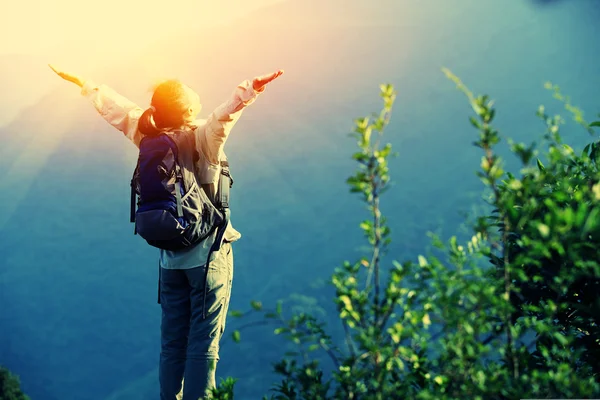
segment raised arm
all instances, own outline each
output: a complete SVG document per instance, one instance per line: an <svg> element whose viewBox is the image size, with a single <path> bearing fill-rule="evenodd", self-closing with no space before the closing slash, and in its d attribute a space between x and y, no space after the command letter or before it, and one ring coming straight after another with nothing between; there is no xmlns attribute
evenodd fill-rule
<svg viewBox="0 0 600 400"><path fill-rule="evenodd" d="M53 65L49 65L52 70L62 78L77 85L81 90L81 94L88 99L99 113L107 122L120 131L138 147L142 136L138 129L138 122L144 110L106 85L98 85L90 80L85 80L78 76L56 69Z"/></svg>
<svg viewBox="0 0 600 400"><path fill-rule="evenodd" d="M263 92L267 84L283 74L283 69L279 71L258 77L251 80L245 80L236 87L229 100L217 107L210 115L207 120L204 132L199 132L200 136L196 138L200 142L198 147L205 149L205 155L210 163L214 164L218 164L221 152L231 130L239 118L246 107L254 102L258 95Z"/></svg>

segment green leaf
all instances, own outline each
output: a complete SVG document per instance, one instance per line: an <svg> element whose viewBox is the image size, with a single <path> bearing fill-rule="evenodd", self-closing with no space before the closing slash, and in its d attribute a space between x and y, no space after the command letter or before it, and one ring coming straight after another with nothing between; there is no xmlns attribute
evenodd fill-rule
<svg viewBox="0 0 600 400"><path fill-rule="evenodd" d="M320 345L318 344L313 344L308 347L308 351L311 352L316 350L320 348Z"/></svg>
<svg viewBox="0 0 600 400"><path fill-rule="evenodd" d="M593 127L600 127L600 121L595 121L589 124L591 125L588 126Z"/></svg>
<svg viewBox="0 0 600 400"><path fill-rule="evenodd" d="M545 168L542 162L538 159L537 160L537 165L539 170L543 172L545 171Z"/></svg>
<svg viewBox="0 0 600 400"><path fill-rule="evenodd" d="M598 153L599 148L598 143L592 143L591 146L591 148L589 156L591 160L596 161L596 160Z"/></svg>
<svg viewBox="0 0 600 400"><path fill-rule="evenodd" d="M554 338L563 346L567 346L569 343L568 339L563 335L559 332L555 332L553 335Z"/></svg>
<svg viewBox="0 0 600 400"><path fill-rule="evenodd" d="M561 145L563 146L563 147L569 155L570 155L574 154L574 151L572 147L566 144Z"/></svg>
<svg viewBox="0 0 600 400"><path fill-rule="evenodd" d="M353 310L352 302L351 301L349 296L346 295L342 295L338 297L339 301L345 305L346 310Z"/></svg>
<svg viewBox="0 0 600 400"><path fill-rule="evenodd" d="M363 118L359 118L354 121L358 128L364 130L368 125L369 121L369 117L365 117Z"/></svg>
<svg viewBox="0 0 600 400"><path fill-rule="evenodd" d="M428 313L424 314L424 315L422 319L422 322L425 328L427 328L430 324L431 326L431 321L430 317Z"/></svg>
<svg viewBox="0 0 600 400"><path fill-rule="evenodd" d="M582 234L586 234L594 230L598 225L600 221L599 214L600 216L600 208L595 208L590 211L590 212L588 216L582 229Z"/></svg>
<svg viewBox="0 0 600 400"><path fill-rule="evenodd" d="M262 303L259 301L254 300L250 302L251 306L254 310L259 311L262 309Z"/></svg>
<svg viewBox="0 0 600 400"><path fill-rule="evenodd" d="M480 129L482 128L481 124L479 122L475 117L471 116L470 115L469 119L471 123L475 128Z"/></svg>
<svg viewBox="0 0 600 400"><path fill-rule="evenodd" d="M239 343L241 338L241 335L239 330L236 330L232 332L232 336L233 340L237 343Z"/></svg>
<svg viewBox="0 0 600 400"><path fill-rule="evenodd" d="M589 148L590 150L591 143L590 143L586 145L583 150L582 155L583 157L583 154L588 154L589 152Z"/></svg>
<svg viewBox="0 0 600 400"><path fill-rule="evenodd" d="M537 227L542 237L546 238L548 237L550 233L550 229L546 224L540 223L539 223Z"/></svg>
<svg viewBox="0 0 600 400"><path fill-rule="evenodd" d="M276 306L276 313L279 315L283 314L282 313L282 301L277 301Z"/></svg>
<svg viewBox="0 0 600 400"><path fill-rule="evenodd" d="M285 327L279 327L274 330L274 334L277 335L281 334L286 332L290 330L289 329Z"/></svg>
<svg viewBox="0 0 600 400"><path fill-rule="evenodd" d="M368 160L369 156L370 155L363 153L365 152L358 152L353 154L352 158L356 160L361 162L365 162Z"/></svg>
<svg viewBox="0 0 600 400"><path fill-rule="evenodd" d="M243 315L243 313L241 311L237 310L230 310L229 313L231 317L242 317Z"/></svg>

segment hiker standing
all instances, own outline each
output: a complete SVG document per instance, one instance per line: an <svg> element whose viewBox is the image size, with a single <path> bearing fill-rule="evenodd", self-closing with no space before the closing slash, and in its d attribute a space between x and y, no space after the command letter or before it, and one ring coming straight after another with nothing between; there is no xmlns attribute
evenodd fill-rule
<svg viewBox="0 0 600 400"><path fill-rule="evenodd" d="M228 197L229 187L232 183L229 167L223 148L230 132L246 106L251 105L269 83L281 75L282 70L242 82L235 89L229 100L219 106L204 120L195 119L202 108L198 94L178 80L167 80L155 88L149 108L145 110L108 87L59 70L50 64L51 69L62 78L79 86L83 96L87 98L106 121L119 130L140 149L140 155L132 183L132 221L136 221L136 231L153 246L160 248L159 267L159 300L162 309L159 375L161 400L174 400L183 388L183 399L199 399L209 394L216 385L215 378L216 365L219 358L219 343L224 331L231 290L233 271L232 243L242 237L229 222ZM138 199L136 211L134 199Z"/></svg>

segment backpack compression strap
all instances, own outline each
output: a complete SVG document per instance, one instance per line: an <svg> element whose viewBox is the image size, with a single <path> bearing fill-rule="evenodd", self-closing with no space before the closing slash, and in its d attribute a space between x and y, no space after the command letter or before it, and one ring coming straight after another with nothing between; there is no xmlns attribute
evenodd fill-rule
<svg viewBox="0 0 600 400"><path fill-rule="evenodd" d="M209 251L205 266L205 282L203 300L202 314L204 320L206 317L206 301L209 264L212 253L220 249L222 240L230 219L229 200L230 189L233 184L233 180L229 170L229 165L227 161L221 161L221 173L219 178L217 198L214 205L222 212L224 219L222 224L218 228L215 240Z"/></svg>
<svg viewBox="0 0 600 400"><path fill-rule="evenodd" d="M139 167L139 158L138 162L134 170L132 178L130 184L131 188L131 192L130 215L130 222L135 224L135 218L137 198L137 184L136 180ZM137 230L134 224L134 235L137 235Z"/></svg>
<svg viewBox="0 0 600 400"><path fill-rule="evenodd" d="M216 205L218 208L227 209L229 208L229 203L230 189L234 182L229 170L229 165L227 161L221 161L221 175L219 181L219 185L217 197L216 201ZM223 179L224 176L229 179Z"/></svg>

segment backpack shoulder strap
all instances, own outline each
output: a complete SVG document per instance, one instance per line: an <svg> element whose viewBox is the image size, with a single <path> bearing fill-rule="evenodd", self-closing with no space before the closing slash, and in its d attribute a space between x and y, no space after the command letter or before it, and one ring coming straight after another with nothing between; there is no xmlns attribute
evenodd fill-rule
<svg viewBox="0 0 600 400"><path fill-rule="evenodd" d="M140 141L139 148L138 158L136 164L130 183L131 190L130 205L130 222L135 224L136 214L136 209L139 192L139 180L140 159L142 150L146 142L150 139L161 135L164 133L158 133L154 135L144 135ZM138 233L134 225L134 235Z"/></svg>
<svg viewBox="0 0 600 400"><path fill-rule="evenodd" d="M177 147L182 149L184 151L195 150L196 146L195 145L195 140L194 133L188 130L180 130L172 131L170 135L169 135L175 143Z"/></svg>

